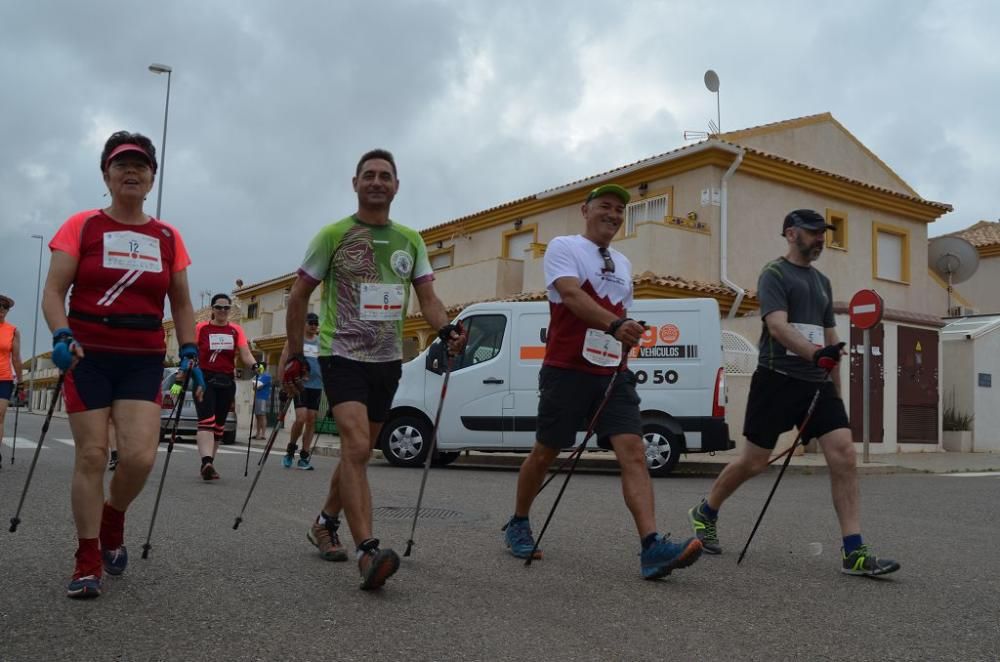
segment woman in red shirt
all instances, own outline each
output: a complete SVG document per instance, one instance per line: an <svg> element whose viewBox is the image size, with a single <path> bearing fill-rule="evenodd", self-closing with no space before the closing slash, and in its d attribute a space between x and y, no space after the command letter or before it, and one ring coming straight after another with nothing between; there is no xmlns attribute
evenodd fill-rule
<svg viewBox="0 0 1000 662"><path fill-rule="evenodd" d="M68 218L49 244L52 254L42 302L43 313L53 334L53 361L65 372L64 397L76 449L71 497L78 538L75 569L66 594L73 599L100 596L103 571L115 576L123 572L128 561L123 539L125 510L141 491L155 460L160 432L160 386L166 347L163 329L164 301L168 296L181 352L182 370L192 370L192 378L199 379L193 313L186 271L190 259L177 229L143 212L143 201L152 188L157 168L155 149L149 139L141 135L118 131L106 141L99 165L111 199L109 207L81 212ZM115 425L120 463L110 483L108 500L104 500L103 476L108 455L108 415ZM68 313L65 302L71 286Z"/></svg>
<svg viewBox="0 0 1000 662"><path fill-rule="evenodd" d="M200 473L204 481L221 478L214 467L214 459L224 432L225 422L235 397L236 387L234 379L235 359L237 352L245 365L251 365L254 373L262 372L263 364L258 363L250 350L245 334L239 325L228 321L231 304L230 297L221 293L213 296L211 302L213 311L210 320L198 323L195 332L199 355L199 364L203 371L206 384L204 396L196 405L198 418L197 441L202 463Z"/></svg>

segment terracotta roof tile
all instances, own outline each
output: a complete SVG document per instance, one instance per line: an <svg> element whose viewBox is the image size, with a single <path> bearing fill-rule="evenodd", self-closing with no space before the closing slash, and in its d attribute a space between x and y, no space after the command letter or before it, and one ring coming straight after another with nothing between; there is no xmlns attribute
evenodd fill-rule
<svg viewBox="0 0 1000 662"><path fill-rule="evenodd" d="M965 239L977 247L982 247L1000 244L1000 222L994 222L982 220L969 227L959 231L947 234L947 236L956 236Z"/></svg>

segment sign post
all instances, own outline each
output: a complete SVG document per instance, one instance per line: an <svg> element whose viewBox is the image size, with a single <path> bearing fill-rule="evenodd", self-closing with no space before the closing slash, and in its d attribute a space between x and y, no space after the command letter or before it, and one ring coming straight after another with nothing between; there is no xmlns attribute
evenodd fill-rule
<svg viewBox="0 0 1000 662"><path fill-rule="evenodd" d="M869 451L870 433L870 366L871 356L870 329L878 325L882 319L884 308L884 302L878 293L874 290L859 290L852 298L849 305L849 317L852 326L863 330L862 388L863 414L863 463L868 463L870 459Z"/></svg>

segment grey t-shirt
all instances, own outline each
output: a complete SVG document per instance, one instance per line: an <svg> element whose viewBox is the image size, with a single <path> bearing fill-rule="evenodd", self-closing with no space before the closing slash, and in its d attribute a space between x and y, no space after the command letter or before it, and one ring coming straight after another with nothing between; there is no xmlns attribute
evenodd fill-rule
<svg viewBox="0 0 1000 662"><path fill-rule="evenodd" d="M819 348L825 345L824 329L835 327L831 282L815 268L798 266L781 257L765 265L758 279L758 295L762 320L770 313L776 311L785 311L788 316L788 322ZM808 381L824 381L826 371L788 350L770 335L764 322L759 343L759 366Z"/></svg>

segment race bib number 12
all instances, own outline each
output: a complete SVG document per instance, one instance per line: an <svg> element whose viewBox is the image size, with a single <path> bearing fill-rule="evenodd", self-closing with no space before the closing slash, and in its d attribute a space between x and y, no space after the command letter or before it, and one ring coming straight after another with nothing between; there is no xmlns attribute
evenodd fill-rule
<svg viewBox="0 0 1000 662"><path fill-rule="evenodd" d="M104 268L157 273L162 272L162 265L159 241L154 237L130 231L104 232L103 243L103 264Z"/></svg>

